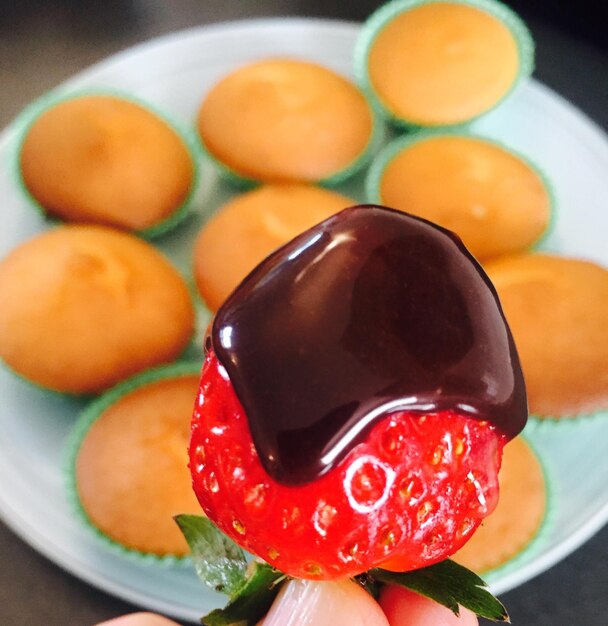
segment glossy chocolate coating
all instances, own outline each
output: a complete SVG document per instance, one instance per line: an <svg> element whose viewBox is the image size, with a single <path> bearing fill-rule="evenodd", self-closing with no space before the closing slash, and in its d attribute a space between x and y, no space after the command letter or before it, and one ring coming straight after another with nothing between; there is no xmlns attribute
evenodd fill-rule
<svg viewBox="0 0 608 626"><path fill-rule="evenodd" d="M331 470L378 420L397 409L425 413L451 409L491 423L511 438L521 431L527 419L526 393L517 353L494 289L483 270L453 233L408 214L367 204L347 209L310 229L265 259L241 284L218 311L212 329L212 347L228 375L248 417L252 437L264 468L280 483L295 485L311 481Z"/></svg>

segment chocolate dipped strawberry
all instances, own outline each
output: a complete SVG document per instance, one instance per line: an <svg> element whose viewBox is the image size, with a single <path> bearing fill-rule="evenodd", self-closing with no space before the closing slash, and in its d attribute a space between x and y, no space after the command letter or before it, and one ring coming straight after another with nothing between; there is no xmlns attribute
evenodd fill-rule
<svg viewBox="0 0 608 626"><path fill-rule="evenodd" d="M478 264L454 234L410 215L374 205L350 208L312 228L272 254L249 275L218 312L213 323L192 429L190 464L195 492L208 517L237 543L289 575L305 578L328 579L352 576L378 566L403 571L431 565L454 553L493 509L498 496L497 476L504 444L523 429L527 415L526 395L517 354L494 290Z"/></svg>

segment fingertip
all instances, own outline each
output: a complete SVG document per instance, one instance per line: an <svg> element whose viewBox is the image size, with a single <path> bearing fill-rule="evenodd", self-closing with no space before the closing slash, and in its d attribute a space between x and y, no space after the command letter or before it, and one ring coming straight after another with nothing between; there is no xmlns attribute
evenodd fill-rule
<svg viewBox="0 0 608 626"><path fill-rule="evenodd" d="M352 580L346 580L327 582L293 579L285 584L264 620L264 626L300 626L304 624L313 624L317 626L339 626L348 624L350 626L389 626L386 618L380 607L370 595Z"/></svg>
<svg viewBox="0 0 608 626"><path fill-rule="evenodd" d="M407 589L389 584L381 593L380 604L387 617L390 626L439 626L479 626L476 615L468 609L460 607L460 615L457 616L445 607L425 597Z"/></svg>

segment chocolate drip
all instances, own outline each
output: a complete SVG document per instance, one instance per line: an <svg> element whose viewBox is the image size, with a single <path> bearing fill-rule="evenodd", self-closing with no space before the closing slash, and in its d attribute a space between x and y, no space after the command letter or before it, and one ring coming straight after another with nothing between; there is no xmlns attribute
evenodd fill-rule
<svg viewBox="0 0 608 626"><path fill-rule="evenodd" d="M263 261L241 284L218 311L211 331L214 351L227 372L248 417L253 440L265 469L279 482L295 485L311 481L332 469L378 420L397 409L425 413L451 409L491 423L511 438L521 431L527 419L526 393L517 353L494 289L482 269L454 234L417 217L382 207L367 205L347 209L300 235Z"/></svg>

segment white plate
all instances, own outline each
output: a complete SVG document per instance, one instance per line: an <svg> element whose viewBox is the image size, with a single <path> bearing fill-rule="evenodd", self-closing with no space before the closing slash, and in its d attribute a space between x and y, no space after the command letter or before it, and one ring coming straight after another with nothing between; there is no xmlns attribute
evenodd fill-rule
<svg viewBox="0 0 608 626"><path fill-rule="evenodd" d="M128 601L187 620L194 620L224 599L202 589L190 568L146 567L107 551L80 525L67 504L63 488L62 461L64 439L81 406L78 401L39 391L0 369L0 514L13 530L42 553L77 576ZM356 24L302 19L280 19L237 23L194 29L137 46L83 72L64 85L68 89L105 86L127 90L163 108L185 124L190 123L205 92L218 79L240 63L263 57L286 55L316 60L348 76L351 72L351 54L358 31ZM530 82L498 109L474 125L476 129L502 141L534 159L552 179L560 208L556 226L545 247L562 253L594 259L608 265L606 198L608 194L608 143L602 131L569 104L538 83ZM608 463L606 459L608 417L578 423L533 425L529 433L553 477L552 515L543 539L520 559L489 577L494 590L499 593L515 587L560 560L597 530L608 520ZM17 191L8 162L16 130L10 127L0 136L0 199L0 258L22 240L48 227ZM160 245L186 274L190 273L189 247L205 215L229 196L228 188L219 184L210 168L205 167L197 217L161 240ZM359 180L344 189L363 200Z"/></svg>

